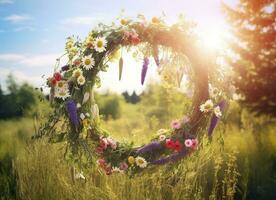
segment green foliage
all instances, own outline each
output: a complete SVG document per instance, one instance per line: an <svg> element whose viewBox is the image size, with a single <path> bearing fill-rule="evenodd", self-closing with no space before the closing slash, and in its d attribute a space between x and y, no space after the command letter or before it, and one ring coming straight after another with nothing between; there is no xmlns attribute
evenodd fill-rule
<svg viewBox="0 0 276 200"><path fill-rule="evenodd" d="M103 116L105 120L110 119L116 119L120 117L121 115L121 107L122 97L119 96L115 94L107 93L103 95L97 94L96 93L95 99L98 103L100 114L101 115Z"/></svg>
<svg viewBox="0 0 276 200"><path fill-rule="evenodd" d="M0 90L0 119L6 119L19 117L26 116L32 116L36 111L39 100L38 98L42 94L38 91L37 91L31 86L26 83L20 85L15 82L15 80L12 75L9 75L6 82L7 82L7 91L5 95L1 89Z"/></svg>
<svg viewBox="0 0 276 200"><path fill-rule="evenodd" d="M240 0L239 5L235 8L231 8L225 5L224 6L229 21L232 27L232 32L237 37L229 42L232 49L238 59L234 59L230 58L229 61L236 73L234 77L235 84L241 93L245 95L243 102L247 107L259 114L270 114L275 116L276 112L276 101L275 88L276 72L275 74L276 67L276 63L275 59L276 55L275 47L276 43L275 26L275 16L276 12L275 5L276 7L275 1L271 0L262 1L258 0Z"/></svg>

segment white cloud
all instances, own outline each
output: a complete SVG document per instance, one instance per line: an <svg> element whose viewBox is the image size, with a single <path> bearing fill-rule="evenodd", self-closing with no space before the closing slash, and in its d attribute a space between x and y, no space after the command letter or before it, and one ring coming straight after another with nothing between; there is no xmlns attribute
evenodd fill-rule
<svg viewBox="0 0 276 200"><path fill-rule="evenodd" d="M17 81L22 82L27 82L32 83L36 85L39 85L41 82L41 77L37 76L30 76L18 70L13 70L2 68L0 66L0 76L2 77L6 77L10 74L12 74Z"/></svg>
<svg viewBox="0 0 276 200"><path fill-rule="evenodd" d="M21 26L23 27L18 27L14 29L15 32L26 31L35 31L35 28L31 26Z"/></svg>
<svg viewBox="0 0 276 200"><path fill-rule="evenodd" d="M14 54L0 54L0 61L13 62L13 64L18 64L23 65L26 67L48 66L51 67L55 65L56 59L57 58L61 55L59 54L46 54L30 55Z"/></svg>
<svg viewBox="0 0 276 200"><path fill-rule="evenodd" d="M27 21L33 19L31 16L27 15L22 15L12 14L14 15L10 15L3 18L3 20L8 21L14 23L19 23L25 21Z"/></svg>
<svg viewBox="0 0 276 200"><path fill-rule="evenodd" d="M15 3L11 0L0 0L0 4L12 4Z"/></svg>
<svg viewBox="0 0 276 200"><path fill-rule="evenodd" d="M23 55L17 54L0 54L0 61L17 61L21 60L25 58Z"/></svg>
<svg viewBox="0 0 276 200"><path fill-rule="evenodd" d="M60 21L61 24L68 25L93 25L98 21L99 21L100 18L98 17L82 16L76 16L78 17L67 18Z"/></svg>

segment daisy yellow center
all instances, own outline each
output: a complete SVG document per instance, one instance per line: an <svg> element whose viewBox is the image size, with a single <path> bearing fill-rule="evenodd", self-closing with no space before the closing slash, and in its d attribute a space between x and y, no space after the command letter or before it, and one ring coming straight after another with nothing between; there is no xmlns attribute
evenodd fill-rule
<svg viewBox="0 0 276 200"><path fill-rule="evenodd" d="M152 19L152 23L159 23L160 21L157 17L153 17Z"/></svg>
<svg viewBox="0 0 276 200"><path fill-rule="evenodd" d="M84 82L84 80L85 79L81 78L80 77L79 82Z"/></svg>
<svg viewBox="0 0 276 200"><path fill-rule="evenodd" d="M103 46L103 41L98 41L97 43L97 47L100 48L104 47Z"/></svg>
<svg viewBox="0 0 276 200"><path fill-rule="evenodd" d="M211 110L211 106L212 105L209 104L205 105L205 109L209 110L210 108Z"/></svg>
<svg viewBox="0 0 276 200"><path fill-rule="evenodd" d="M84 61L85 65L90 65L91 64L91 60L89 59L85 59L85 63Z"/></svg>
<svg viewBox="0 0 276 200"><path fill-rule="evenodd" d="M81 75L80 71L76 71L75 73L75 77L79 77Z"/></svg>
<svg viewBox="0 0 276 200"><path fill-rule="evenodd" d="M58 87L62 88L64 85L64 83L62 82L58 82L57 86L58 84Z"/></svg>
<svg viewBox="0 0 276 200"><path fill-rule="evenodd" d="M122 24L120 25L126 25L127 21L125 19L121 19L120 23Z"/></svg>
<svg viewBox="0 0 276 200"><path fill-rule="evenodd" d="M136 161L140 164L144 164L144 160L140 159L139 159Z"/></svg>

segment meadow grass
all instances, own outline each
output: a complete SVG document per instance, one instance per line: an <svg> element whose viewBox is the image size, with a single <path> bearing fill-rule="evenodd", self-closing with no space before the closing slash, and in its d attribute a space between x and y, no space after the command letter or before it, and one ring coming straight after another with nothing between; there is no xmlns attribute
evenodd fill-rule
<svg viewBox="0 0 276 200"><path fill-rule="evenodd" d="M131 178L123 174L115 174L108 177L95 166L87 169L83 169L86 180L72 178L72 165L64 159L64 144L49 144L45 139L34 141L28 140L34 132L34 127L32 119L24 119L13 121L4 121L0 122L1 129L0 142L1 167L0 176L1 199L71 199L101 199L122 200L165 199L171 200L208 199L212 200L221 199L275 199L275 166L276 144L275 125L266 123L269 120L257 119L246 112L242 112L239 123L236 117L226 123L220 123L215 132L211 142L205 136L201 142L200 149L190 156L174 164L151 168ZM113 136L119 140L125 139L140 144L149 140L151 135L160 124L154 117L150 123L145 123L145 119L137 107L129 105L123 109L123 118L104 122L104 126L110 130ZM229 119L235 112L230 112ZM130 113L131 117L126 114Z"/></svg>

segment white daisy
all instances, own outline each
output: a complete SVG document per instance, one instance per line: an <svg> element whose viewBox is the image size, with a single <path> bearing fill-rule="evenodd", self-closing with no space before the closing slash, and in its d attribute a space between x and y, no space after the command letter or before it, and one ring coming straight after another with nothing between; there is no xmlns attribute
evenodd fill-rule
<svg viewBox="0 0 276 200"><path fill-rule="evenodd" d="M58 81L55 87L54 97L63 99L64 100L68 97L70 96L69 89L68 85L66 81Z"/></svg>
<svg viewBox="0 0 276 200"><path fill-rule="evenodd" d="M142 157L139 156L135 158L136 165L140 167L140 168L144 168L147 167L147 161Z"/></svg>
<svg viewBox="0 0 276 200"><path fill-rule="evenodd" d="M107 44L107 42L105 38L103 37L100 37L96 38L96 39L94 43L94 47L96 51L100 53L106 50L105 48Z"/></svg>
<svg viewBox="0 0 276 200"><path fill-rule="evenodd" d="M158 135L161 135L166 133L168 131L165 129L159 129L157 132Z"/></svg>
<svg viewBox="0 0 276 200"><path fill-rule="evenodd" d="M80 75L77 79L77 83L82 86L83 84L84 86L85 81L85 77L81 75L81 77Z"/></svg>
<svg viewBox="0 0 276 200"><path fill-rule="evenodd" d="M88 70L92 69L94 67L95 63L95 62L94 58L89 56L85 56L82 60L82 63L85 69Z"/></svg>
<svg viewBox="0 0 276 200"><path fill-rule="evenodd" d="M210 100L207 100L204 104L200 105L200 111L206 113L212 110L213 108L213 104L212 100L208 99Z"/></svg>
<svg viewBox="0 0 276 200"><path fill-rule="evenodd" d="M214 109L214 114L217 116L215 117L219 117L218 118L222 116L222 114L219 106L216 106Z"/></svg>
<svg viewBox="0 0 276 200"><path fill-rule="evenodd" d="M165 141L166 137L165 135L160 135L159 137L159 141Z"/></svg>
<svg viewBox="0 0 276 200"><path fill-rule="evenodd" d="M72 76L76 78L79 78L77 77L82 76L83 73L81 69L78 68L74 70Z"/></svg>

